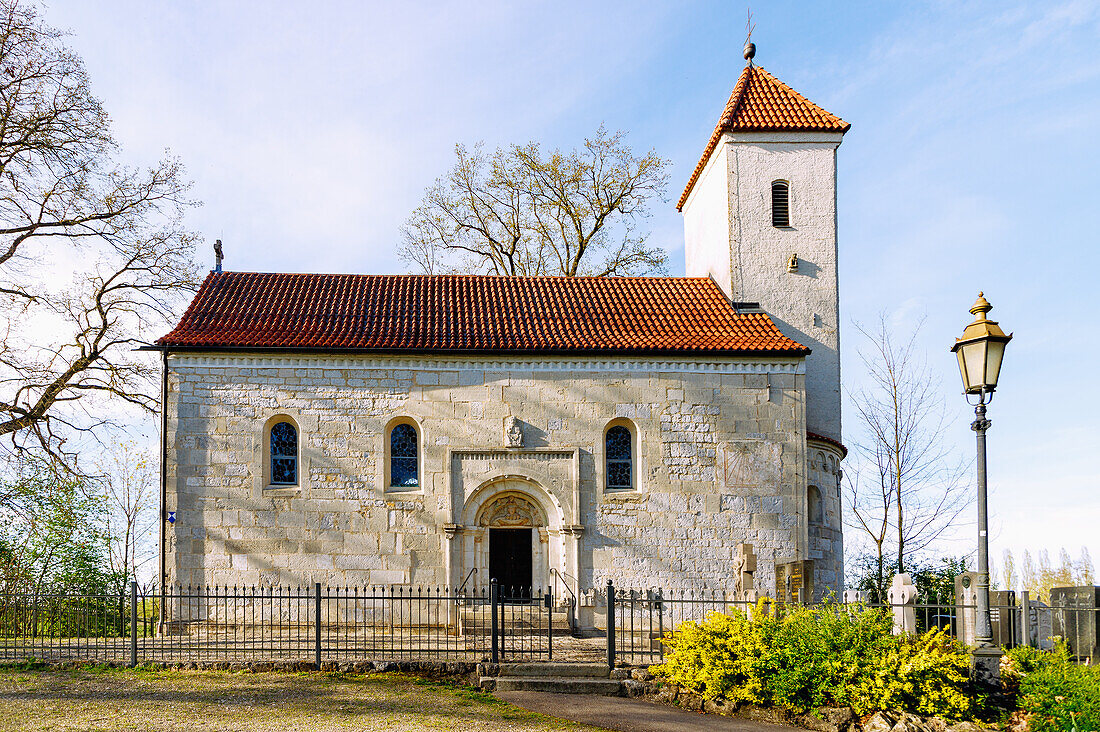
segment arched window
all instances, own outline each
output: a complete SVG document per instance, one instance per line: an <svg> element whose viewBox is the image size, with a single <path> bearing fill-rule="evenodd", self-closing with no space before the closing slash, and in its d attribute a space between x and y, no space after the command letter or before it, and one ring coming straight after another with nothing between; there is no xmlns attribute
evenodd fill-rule
<svg viewBox="0 0 1100 732"><path fill-rule="evenodd" d="M789 183L778 179L771 184L772 190L772 225L775 227L784 228L790 226Z"/></svg>
<svg viewBox="0 0 1100 732"><path fill-rule="evenodd" d="M296 485L298 481L298 433L294 425L286 421L280 421L271 426L270 433L270 484L275 485Z"/></svg>
<svg viewBox="0 0 1100 732"><path fill-rule="evenodd" d="M418 463L418 435L415 427L407 423L400 423L393 427L390 434L390 486L396 488L414 488L419 486Z"/></svg>
<svg viewBox="0 0 1100 732"><path fill-rule="evenodd" d="M616 425L608 429L605 436L606 484L607 489L629 489L633 487L633 463L632 434L626 426Z"/></svg>
<svg viewBox="0 0 1100 732"><path fill-rule="evenodd" d="M807 492L807 507L809 524L822 525L824 522L822 500L821 494L818 488L814 486L809 486Z"/></svg>

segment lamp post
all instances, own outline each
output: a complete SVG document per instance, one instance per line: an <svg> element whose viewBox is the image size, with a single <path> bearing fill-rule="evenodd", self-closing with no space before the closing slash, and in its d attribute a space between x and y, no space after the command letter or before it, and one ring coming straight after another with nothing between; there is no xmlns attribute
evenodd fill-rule
<svg viewBox="0 0 1100 732"><path fill-rule="evenodd" d="M989 685L995 684L999 676L1000 649L993 643L989 599L987 500L986 473L986 432L992 423L986 418L986 405L991 402L996 386L1005 347L1013 335L1005 335L996 322L989 320L985 315L993 308L980 292L977 300L970 311L975 317L952 348L957 356L965 393L970 403L975 407L975 418L971 426L976 434L977 456L978 542L978 561L975 630L975 648L971 658L971 679ZM976 397L976 402L970 402L970 396Z"/></svg>

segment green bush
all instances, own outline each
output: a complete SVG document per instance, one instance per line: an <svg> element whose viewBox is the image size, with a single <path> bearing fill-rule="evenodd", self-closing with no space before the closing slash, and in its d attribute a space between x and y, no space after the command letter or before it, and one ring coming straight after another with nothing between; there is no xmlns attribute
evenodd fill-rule
<svg viewBox="0 0 1100 732"><path fill-rule="evenodd" d="M767 611L762 603L751 616L739 609L712 614L705 621L684 623L665 642L672 648L663 665L653 667L654 672L685 688L710 698L723 697L735 702L782 706L801 712L828 705L851 706L860 716L877 710L897 709L956 720L971 717L974 711L967 680L968 659L965 647L936 630L919 636L893 636L891 615L881 610L855 610L836 605L790 608L782 615Z"/></svg>
<svg viewBox="0 0 1100 732"><path fill-rule="evenodd" d="M1018 685L1017 704L1020 709L1031 714L1028 729L1032 732L1084 732L1088 730L1100 730L1100 667L1081 666L1071 660L1065 643L1058 645L1052 653L1024 647L1008 650L1003 675L1007 683Z"/></svg>

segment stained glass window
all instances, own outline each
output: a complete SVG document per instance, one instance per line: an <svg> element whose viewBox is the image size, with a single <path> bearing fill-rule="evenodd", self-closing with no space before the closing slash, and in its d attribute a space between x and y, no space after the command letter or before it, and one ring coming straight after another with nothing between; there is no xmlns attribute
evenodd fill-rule
<svg viewBox="0 0 1100 732"><path fill-rule="evenodd" d="M607 431L605 444L606 460L607 485L608 489L632 489L632 437L630 431L624 426L614 426Z"/></svg>
<svg viewBox="0 0 1100 732"><path fill-rule="evenodd" d="M417 433L413 426L406 424L398 424L391 430L390 451L390 485L394 487L415 487L419 486L418 475L418 456Z"/></svg>
<svg viewBox="0 0 1100 732"><path fill-rule="evenodd" d="M270 434L270 482L274 485L297 485L297 461L298 449L296 428L288 422L279 422L272 426Z"/></svg>

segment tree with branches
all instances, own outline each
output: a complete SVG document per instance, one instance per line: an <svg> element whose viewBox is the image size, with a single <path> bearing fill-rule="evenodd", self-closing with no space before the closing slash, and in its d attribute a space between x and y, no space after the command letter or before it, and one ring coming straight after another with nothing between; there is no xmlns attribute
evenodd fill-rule
<svg viewBox="0 0 1100 732"><path fill-rule="evenodd" d="M98 461L97 472L100 476L95 485L97 497L104 507L104 531L106 539L106 557L109 573L119 594L125 591L127 585L146 564L155 557L155 530L157 526L157 492L159 476L156 464L148 450L141 448L132 441L122 441L114 444Z"/></svg>
<svg viewBox="0 0 1100 732"><path fill-rule="evenodd" d="M875 584L879 598L884 597L889 580L886 571L906 572L912 560L953 527L968 504L965 462L954 458L944 437L947 415L935 378L917 352L915 343L920 324L903 344L896 343L886 316L881 314L877 328L872 331L856 325L866 344L858 352L867 374L866 386L851 394L860 437L854 441L854 466L847 471L848 524L870 542L874 554Z"/></svg>
<svg viewBox="0 0 1100 732"><path fill-rule="evenodd" d="M624 132L609 133L603 126L577 150L544 153L538 143L515 145L487 154L480 144L470 149L457 145L455 166L428 188L422 201L405 223L400 254L403 259L426 274L470 272L505 275L611 276L664 272L667 258L662 249L651 245L637 227L648 215L649 202L664 195L668 162L653 151L639 157L626 145Z"/></svg>
<svg viewBox="0 0 1100 732"><path fill-rule="evenodd" d="M75 450L65 445L77 435L88 435L109 420L101 396L149 410L156 407L155 365L131 352L172 318L178 298L197 284L197 271L192 258L194 236L183 229L182 214L192 204L181 164L169 156L145 171L121 165L104 107L92 93L84 62L64 45L64 35L45 23L35 5L19 0L0 0L0 401L0 436L6 436L13 450L40 449L71 470L75 468Z"/></svg>

